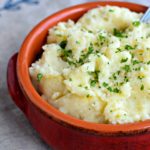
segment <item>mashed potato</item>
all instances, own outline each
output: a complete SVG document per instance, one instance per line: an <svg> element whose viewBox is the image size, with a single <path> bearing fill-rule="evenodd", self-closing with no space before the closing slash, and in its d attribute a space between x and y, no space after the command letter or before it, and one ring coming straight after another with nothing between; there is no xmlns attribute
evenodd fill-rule
<svg viewBox="0 0 150 150"><path fill-rule="evenodd" d="M37 90L47 102L66 114L68 114L77 118L91 122L102 123L120 124L129 123L150 119L150 24L140 23L139 20L142 15L131 11L125 8L107 6L93 9L84 14L76 23L70 19L68 22L61 22L49 30L49 34L47 40L47 44L42 47L44 51L40 59L32 64L29 70L32 81Z"/></svg>

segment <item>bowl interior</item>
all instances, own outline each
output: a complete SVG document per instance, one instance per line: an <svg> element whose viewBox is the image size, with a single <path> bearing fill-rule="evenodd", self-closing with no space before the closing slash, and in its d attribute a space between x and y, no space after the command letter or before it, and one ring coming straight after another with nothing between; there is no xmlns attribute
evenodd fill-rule
<svg viewBox="0 0 150 150"><path fill-rule="evenodd" d="M20 85L24 93L30 101L47 114L49 115L56 120L60 122L60 121L68 125L70 125L78 128L82 128L100 133L105 133L103 132L110 133L115 133L120 131L125 132L129 132L133 131L142 130L150 127L150 121L145 121L137 123L120 125L101 124L91 123L77 119L68 115L62 113L44 101L36 91L32 85L29 75L28 69L31 64L37 57L41 52L41 48L44 43L45 43L47 34L48 34L48 29L54 26L59 22L62 21L66 21L69 19L71 19L75 21L90 9L97 7L108 5L113 5L122 7L126 7L133 11L138 12L144 12L147 8L148 7L136 4L124 2L90 2L92 3L88 3L75 6L65 9L47 18L37 25L29 34L22 45L22 46L19 53L17 64L17 72Z"/></svg>

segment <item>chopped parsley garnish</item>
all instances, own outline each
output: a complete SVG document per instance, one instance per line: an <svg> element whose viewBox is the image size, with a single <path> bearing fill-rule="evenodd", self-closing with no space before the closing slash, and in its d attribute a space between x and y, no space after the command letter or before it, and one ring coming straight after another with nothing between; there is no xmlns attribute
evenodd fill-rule
<svg viewBox="0 0 150 150"><path fill-rule="evenodd" d="M142 84L140 88L140 90L144 90L144 85Z"/></svg>
<svg viewBox="0 0 150 150"><path fill-rule="evenodd" d="M141 62L137 60L133 60L132 63L134 65L139 64Z"/></svg>
<svg viewBox="0 0 150 150"><path fill-rule="evenodd" d="M130 72L131 70L131 69L129 65L125 65L123 68L124 71L125 69L125 72Z"/></svg>
<svg viewBox="0 0 150 150"><path fill-rule="evenodd" d="M138 76L137 78L141 80L145 77L143 76Z"/></svg>
<svg viewBox="0 0 150 150"><path fill-rule="evenodd" d="M140 67L133 69L136 71L140 71L141 70L141 66L138 66Z"/></svg>
<svg viewBox="0 0 150 150"><path fill-rule="evenodd" d="M101 71L97 70L93 72L94 74L95 81L96 79L98 83L98 75L100 72Z"/></svg>
<svg viewBox="0 0 150 150"><path fill-rule="evenodd" d="M130 50L135 49L133 47L129 45L125 45L125 49L128 50Z"/></svg>
<svg viewBox="0 0 150 150"><path fill-rule="evenodd" d="M81 65L84 64L85 61L88 57L94 50L93 45L91 43L88 49L87 53L81 55L81 56L78 62L77 63Z"/></svg>
<svg viewBox="0 0 150 150"><path fill-rule="evenodd" d="M136 27L138 27L140 25L140 21L134 21L132 24Z"/></svg>
<svg viewBox="0 0 150 150"><path fill-rule="evenodd" d="M129 80L126 75L124 78L125 83L126 82L130 81Z"/></svg>
<svg viewBox="0 0 150 150"><path fill-rule="evenodd" d="M78 87L82 87L82 84L79 84Z"/></svg>
<svg viewBox="0 0 150 150"><path fill-rule="evenodd" d="M72 55L72 51L70 50L62 49L62 55L61 56L63 60L68 61L69 61L68 58L69 57L73 56Z"/></svg>
<svg viewBox="0 0 150 150"><path fill-rule="evenodd" d="M37 75L37 81L40 82L43 77L43 74L39 73Z"/></svg>
<svg viewBox="0 0 150 150"><path fill-rule="evenodd" d="M103 82L103 86L106 87L109 85L107 84L109 83Z"/></svg>
<svg viewBox="0 0 150 150"><path fill-rule="evenodd" d="M109 9L109 12L114 12L114 10L113 9Z"/></svg>
<svg viewBox="0 0 150 150"><path fill-rule="evenodd" d="M110 92L119 93L120 91L117 87L113 88L108 85L109 84L105 82L104 81L102 85Z"/></svg>
<svg viewBox="0 0 150 150"><path fill-rule="evenodd" d="M125 37L124 33L123 32L118 30L115 28L114 27L113 34L114 36L122 38Z"/></svg>
<svg viewBox="0 0 150 150"><path fill-rule="evenodd" d="M71 65L77 66L76 62L69 60L67 60L67 62L70 66Z"/></svg>
<svg viewBox="0 0 150 150"><path fill-rule="evenodd" d="M128 58L123 58L122 60L121 58L121 63L127 62Z"/></svg>
<svg viewBox="0 0 150 150"><path fill-rule="evenodd" d="M62 49L64 49L66 47L67 43L67 41L65 40L63 41L61 41L60 44L59 44Z"/></svg>
<svg viewBox="0 0 150 150"><path fill-rule="evenodd" d="M98 84L98 75L100 71L98 70L97 70L93 72L88 72L88 74L92 77L90 81L90 84L93 88L96 84L97 82Z"/></svg>
<svg viewBox="0 0 150 150"><path fill-rule="evenodd" d="M88 30L89 33L94 33L90 30Z"/></svg>
<svg viewBox="0 0 150 150"><path fill-rule="evenodd" d="M119 69L117 72L118 76L119 75L121 71Z"/></svg>
<svg viewBox="0 0 150 150"><path fill-rule="evenodd" d="M91 80L90 83L90 84L93 88L96 84L98 82L95 80Z"/></svg>
<svg viewBox="0 0 150 150"><path fill-rule="evenodd" d="M114 88L113 91L115 93L119 93L121 91L117 88Z"/></svg>
<svg viewBox="0 0 150 150"><path fill-rule="evenodd" d="M114 80L118 79L117 78L117 77L114 72L113 75L112 75Z"/></svg>
<svg viewBox="0 0 150 150"><path fill-rule="evenodd" d="M120 93L120 91L117 87L113 88L109 86L108 88L107 86L107 89L109 92Z"/></svg>
<svg viewBox="0 0 150 150"><path fill-rule="evenodd" d="M121 48L117 48L117 51L115 53L121 52L123 50Z"/></svg>
<svg viewBox="0 0 150 150"><path fill-rule="evenodd" d="M80 44L80 41L76 41L77 44Z"/></svg>
<svg viewBox="0 0 150 150"><path fill-rule="evenodd" d="M113 89L110 87L108 87L107 90L111 92L113 92Z"/></svg>
<svg viewBox="0 0 150 150"><path fill-rule="evenodd" d="M82 58L81 57L77 63L81 65L84 64L84 59Z"/></svg>
<svg viewBox="0 0 150 150"><path fill-rule="evenodd" d="M92 53L94 50L93 46L92 45L91 43L88 49L88 54L87 52L88 55Z"/></svg>
<svg viewBox="0 0 150 150"><path fill-rule="evenodd" d="M150 61L148 61L147 63L149 66L150 62Z"/></svg>
<svg viewBox="0 0 150 150"><path fill-rule="evenodd" d="M87 90L88 90L88 86L83 87Z"/></svg>
<svg viewBox="0 0 150 150"><path fill-rule="evenodd" d="M72 78L69 78L69 81L72 81Z"/></svg>
<svg viewBox="0 0 150 150"><path fill-rule="evenodd" d="M85 96L88 98L91 96L88 94Z"/></svg>
<svg viewBox="0 0 150 150"><path fill-rule="evenodd" d="M132 53L131 52L131 57L134 58L134 54Z"/></svg>
<svg viewBox="0 0 150 150"><path fill-rule="evenodd" d="M100 41L105 40L105 36L104 36L100 34L98 37Z"/></svg>

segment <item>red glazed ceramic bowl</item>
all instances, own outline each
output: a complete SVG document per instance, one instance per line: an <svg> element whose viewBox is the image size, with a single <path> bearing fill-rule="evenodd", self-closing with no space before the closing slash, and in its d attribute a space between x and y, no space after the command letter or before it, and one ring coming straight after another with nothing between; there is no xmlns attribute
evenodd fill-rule
<svg viewBox="0 0 150 150"><path fill-rule="evenodd" d="M136 123L120 125L102 124L91 123L87 122L74 118L59 111L49 104L44 100L39 95L34 88L30 79L29 73L28 69L32 62L35 61L36 57L41 51L41 47L44 43L49 29L61 21L66 21L69 19L77 20L81 16L90 9L100 6L110 5L114 5L122 7L126 7L133 11L139 12L143 12L148 8L141 5L131 3L121 2L92 2L88 3L79 5L65 9L47 18L40 23L29 33L22 46L18 54L15 54L10 60L8 66L7 79L9 92L17 106L22 110L33 126L44 140L55 150L127 150L150 150L150 120L145 121Z"/></svg>

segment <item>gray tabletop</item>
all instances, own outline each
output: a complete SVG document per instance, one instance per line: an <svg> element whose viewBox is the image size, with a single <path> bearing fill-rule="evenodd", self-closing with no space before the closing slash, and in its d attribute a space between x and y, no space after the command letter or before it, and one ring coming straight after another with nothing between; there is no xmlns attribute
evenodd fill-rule
<svg viewBox="0 0 150 150"><path fill-rule="evenodd" d="M0 3L0 150L48 150L51 148L47 144L43 142L43 141L32 127L21 111L20 111L12 101L8 93L6 82L6 70L8 61L12 54L18 51L20 46L24 39L27 34L32 28L35 25L44 18L57 11L66 7L80 3L87 2L89 0L1 0ZM150 0L135 0L135 2L141 3L145 5L150 5Z"/></svg>

